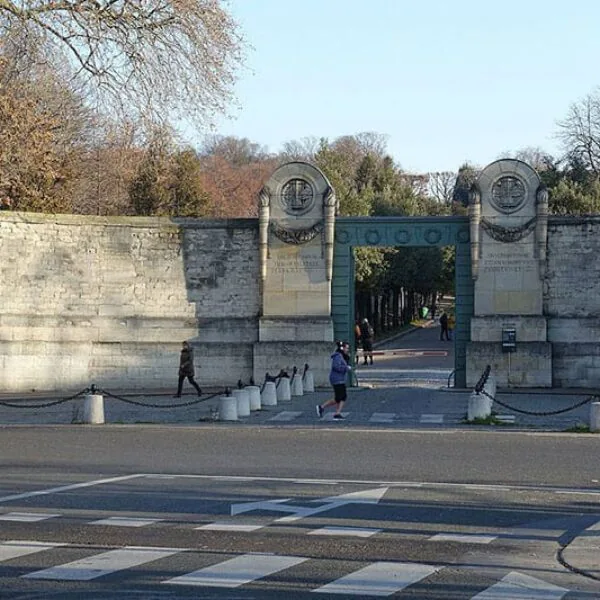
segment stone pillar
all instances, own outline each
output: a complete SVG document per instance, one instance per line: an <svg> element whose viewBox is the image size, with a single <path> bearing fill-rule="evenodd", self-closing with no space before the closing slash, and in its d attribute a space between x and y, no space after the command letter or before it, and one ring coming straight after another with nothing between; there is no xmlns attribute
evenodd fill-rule
<svg viewBox="0 0 600 600"><path fill-rule="evenodd" d="M546 253L548 195L536 172L524 162L511 159L502 159L487 166L481 173L471 191L469 212L471 233L472 273L474 280L474 315L471 320L470 342L467 346L467 387L474 385L485 365L490 364L499 387L552 387L552 350L547 338L547 324L543 309L543 287ZM517 342L512 353L501 342L507 330L514 330Z"/></svg>
<svg viewBox="0 0 600 600"><path fill-rule="evenodd" d="M265 372L290 372L293 365L309 363L318 384L326 384L333 341L333 323L331 317L331 284L333 263L334 225L337 204L333 188L320 170L306 162L290 162L276 169L260 193L259 227L260 231L260 256L262 287L262 313L259 320L259 337L254 346L254 379L259 380Z"/></svg>

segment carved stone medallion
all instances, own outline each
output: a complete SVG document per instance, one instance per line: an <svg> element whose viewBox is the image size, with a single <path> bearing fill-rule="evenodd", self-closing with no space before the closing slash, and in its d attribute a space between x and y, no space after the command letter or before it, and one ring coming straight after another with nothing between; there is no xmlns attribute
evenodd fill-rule
<svg viewBox="0 0 600 600"><path fill-rule="evenodd" d="M495 180L492 186L491 198L491 202L496 209L502 213L509 214L519 210L526 200L527 194L525 184L518 177L504 175Z"/></svg>
<svg viewBox="0 0 600 600"><path fill-rule="evenodd" d="M311 184L306 180L298 178L294 178L286 182L283 187L281 193L281 204L284 211L288 214L294 216L300 216L310 211L315 202L315 194Z"/></svg>

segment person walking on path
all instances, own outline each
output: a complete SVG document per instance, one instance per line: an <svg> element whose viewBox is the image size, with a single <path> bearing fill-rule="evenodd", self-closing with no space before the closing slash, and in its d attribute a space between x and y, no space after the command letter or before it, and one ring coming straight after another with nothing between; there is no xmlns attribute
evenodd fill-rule
<svg viewBox="0 0 600 600"><path fill-rule="evenodd" d="M448 317L447 325L448 333L447 331L449 340L453 340L453 332L455 327L455 323L456 323L454 315L451 312Z"/></svg>
<svg viewBox="0 0 600 600"><path fill-rule="evenodd" d="M367 318L364 318L362 322L360 327L363 352L364 360L363 364L367 365L369 360L371 365L373 365L373 351L374 331Z"/></svg>
<svg viewBox="0 0 600 600"><path fill-rule="evenodd" d="M335 404L336 408L333 418L337 420L344 418L342 414L342 409L347 399L346 381L347 375L351 370L349 363L350 358L348 353L350 349L348 342L338 342L336 351L331 356L331 368L329 376L329 380L333 388L334 394L334 398L328 400L324 403L316 406L317 415L322 418L326 408Z"/></svg>
<svg viewBox="0 0 600 600"><path fill-rule="evenodd" d="M439 319L440 327L440 341L444 340L448 341L450 340L448 330L448 317L445 311L441 315Z"/></svg>
<svg viewBox="0 0 600 600"><path fill-rule="evenodd" d="M183 384L184 380L187 378L191 385L196 389L198 396L201 396L202 392L195 380L194 359L193 350L190 344L186 340L182 344L182 348L180 356L180 361L177 393L173 396L177 398L181 397Z"/></svg>

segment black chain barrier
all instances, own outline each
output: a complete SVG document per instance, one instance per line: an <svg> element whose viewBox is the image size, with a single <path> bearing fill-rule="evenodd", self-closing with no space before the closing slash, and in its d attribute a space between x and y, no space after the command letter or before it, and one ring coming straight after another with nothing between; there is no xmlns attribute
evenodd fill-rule
<svg viewBox="0 0 600 600"><path fill-rule="evenodd" d="M517 408L503 402L492 396L483 389L489 378L491 370L491 366L487 365L483 372L474 389L476 394L481 394L485 396L502 407L517 413L535 416L548 416L560 414L573 410L592 401L599 396L596 395L592 395L580 402L566 408L550 411L529 411Z"/></svg>
<svg viewBox="0 0 600 600"><path fill-rule="evenodd" d="M109 397L129 404L151 408L163 408L168 409L184 407L195 405L220 395L227 395L227 390L203 397L199 397L194 400L187 402L176 403L174 404L140 402L117 395L113 394L107 390L101 389L100 392Z"/></svg>
<svg viewBox="0 0 600 600"><path fill-rule="evenodd" d="M560 414L576 409L594 400L598 396L593 395L567 408L550 411L529 411L516 408L500 401L483 390L480 393L489 398L494 402L505 408L518 413L523 414L537 416L548 416Z"/></svg>
<svg viewBox="0 0 600 600"><path fill-rule="evenodd" d="M74 400L80 396L92 392L93 394L96 390L92 388L86 388L69 397L62 398L58 400L49 402L33 404L21 403L22 402L16 403L9 401L0 401L0 405L12 408L23 408L28 409L45 408L57 405Z"/></svg>

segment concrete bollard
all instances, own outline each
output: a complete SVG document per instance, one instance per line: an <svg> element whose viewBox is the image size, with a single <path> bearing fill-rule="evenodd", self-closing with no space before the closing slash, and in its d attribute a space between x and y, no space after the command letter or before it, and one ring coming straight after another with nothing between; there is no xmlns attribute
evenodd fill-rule
<svg viewBox="0 0 600 600"><path fill-rule="evenodd" d="M238 420L237 403L237 398L234 396L222 396L219 400L219 420L226 421L234 421Z"/></svg>
<svg viewBox="0 0 600 600"><path fill-rule="evenodd" d="M250 411L257 411L261 410L261 399L260 388L257 386L246 386L246 390L248 391L249 395Z"/></svg>
<svg viewBox="0 0 600 600"><path fill-rule="evenodd" d="M278 402L287 402L291 401L291 394L290 379L286 377L281 377L277 386L277 398Z"/></svg>
<svg viewBox="0 0 600 600"><path fill-rule="evenodd" d="M277 397L276 386L275 382L269 381L265 383L265 384L261 394L261 402L262 406L277 406Z"/></svg>
<svg viewBox="0 0 600 600"><path fill-rule="evenodd" d="M482 394L477 394L474 390L469 397L468 405L467 420L472 421L476 419L484 419L491 416L491 410L487 401L487 398Z"/></svg>
<svg viewBox="0 0 600 600"><path fill-rule="evenodd" d="M491 416L491 412L496 393L496 381L494 376L490 375L484 386L483 390L487 395L484 394L484 397L487 404L487 410Z"/></svg>
<svg viewBox="0 0 600 600"><path fill-rule="evenodd" d="M590 432L600 432L600 402L592 402L590 406Z"/></svg>
<svg viewBox="0 0 600 600"><path fill-rule="evenodd" d="M308 370L307 370L304 375L303 380L304 391L307 393L311 393L315 391L314 384L314 377L312 371Z"/></svg>
<svg viewBox="0 0 600 600"><path fill-rule="evenodd" d="M99 394L87 394L84 399L83 410L83 418L82 422L85 424L105 424L104 411L103 396Z"/></svg>
<svg viewBox="0 0 600 600"><path fill-rule="evenodd" d="M237 389L233 390L232 394L237 400L237 407L238 417L245 417L250 416L250 397L248 391L245 389Z"/></svg>
<svg viewBox="0 0 600 600"><path fill-rule="evenodd" d="M291 396L303 396L304 393L303 388L303 384L301 376L297 373L291 383Z"/></svg>

